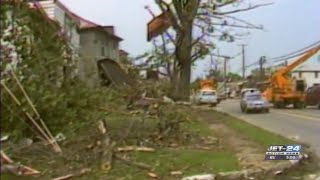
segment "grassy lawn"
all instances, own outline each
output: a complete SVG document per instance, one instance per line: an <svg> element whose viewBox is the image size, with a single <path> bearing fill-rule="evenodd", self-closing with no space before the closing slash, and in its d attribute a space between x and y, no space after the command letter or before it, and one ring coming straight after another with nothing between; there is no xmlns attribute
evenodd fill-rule
<svg viewBox="0 0 320 180"><path fill-rule="evenodd" d="M264 147L266 147L269 145L290 144L296 144L298 143L294 141L277 134L268 131L254 125L248 123L240 119L227 115L217 112L213 112L216 113L214 117L218 119L229 127L233 129L243 136L249 139L250 140L255 142L259 144Z"/></svg>
<svg viewBox="0 0 320 180"><path fill-rule="evenodd" d="M179 171L183 172L183 175L190 175L206 173L214 173L226 171L231 171L239 169L237 160L231 152L225 151L219 151L213 152L197 150L188 149L178 150L164 148L162 149L157 149L156 152L149 153L143 152L137 152L127 153L131 160L138 162L142 162L151 166L154 168L154 172L160 177L167 179L171 178L176 179L170 175L170 171ZM98 164L95 164L93 168L91 173L86 176L75 178L78 179L84 180L87 179L99 179L103 178L114 179L129 179L140 180L146 179L147 175L147 171L139 169L134 166L129 166L118 161L115 161L114 167L110 172L106 173L101 172L98 167ZM8 180L12 180L19 179L18 177L10 176L2 176L1 179ZM46 177L42 177L39 179L46 179ZM33 178L23 178L27 180ZM45 167L45 164L41 165Z"/></svg>
<svg viewBox="0 0 320 180"><path fill-rule="evenodd" d="M214 173L218 172L227 171L237 170L239 167L236 159L231 152L223 151L212 152L206 151L186 149L182 150L164 149L159 149L153 153L145 153L133 152L131 158L138 162L143 162L153 167L155 172L158 176L166 179L170 178L170 171L180 171L184 173L183 175L190 175L206 173ZM146 175L146 172L137 169L137 168L129 166L125 166L122 164L116 164L116 167L105 177L113 178L120 177L127 174L125 179L145 179Z"/></svg>

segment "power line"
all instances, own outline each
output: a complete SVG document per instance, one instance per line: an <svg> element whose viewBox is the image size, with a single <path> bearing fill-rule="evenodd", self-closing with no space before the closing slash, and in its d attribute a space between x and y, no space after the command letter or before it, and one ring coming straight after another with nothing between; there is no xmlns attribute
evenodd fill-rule
<svg viewBox="0 0 320 180"><path fill-rule="evenodd" d="M302 55L315 46L320 45L320 41L318 41L308 46L303 48L287 54L285 55L274 58L266 59L266 61L272 61L272 63L274 63L284 61L298 56ZM260 60L257 61L252 63L248 65L246 65L246 68L251 67L257 65L259 65ZM296 54L297 53L299 54Z"/></svg>
<svg viewBox="0 0 320 180"><path fill-rule="evenodd" d="M267 59L267 61L271 61L276 62L283 60L282 59L286 60L291 58L294 57L304 54L306 51L314 47L315 46L320 44L320 41L318 41L308 46L303 48L287 54L282 56L277 57L269 59ZM294 54L299 53L296 55Z"/></svg>
<svg viewBox="0 0 320 180"><path fill-rule="evenodd" d="M309 50L313 48L309 48L309 49L305 51L295 55L287 57L282 59L275 60L272 62L279 62L287 60L293 58L300 56L304 54Z"/></svg>

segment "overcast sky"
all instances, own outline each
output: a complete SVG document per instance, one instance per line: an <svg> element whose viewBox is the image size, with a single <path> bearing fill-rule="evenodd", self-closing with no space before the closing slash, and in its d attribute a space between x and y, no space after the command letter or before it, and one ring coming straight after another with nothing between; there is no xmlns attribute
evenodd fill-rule
<svg viewBox="0 0 320 180"><path fill-rule="evenodd" d="M275 4L250 11L237 14L237 16L257 25L262 24L266 29L266 31L252 30L250 36L241 42L237 42L230 44L222 43L218 43L220 54L232 56L242 51L239 44L246 43L246 60L248 64L257 61L259 57L264 55L270 58L280 56L300 49L320 40L320 16L319 12L320 0L269 0L253 0L251 1L259 3L270 2L275 2ZM116 29L116 33L125 40L121 43L121 48L129 52L131 56L135 56L144 53L152 47L146 40L146 25L151 18L151 16L143 7L148 4L156 14L160 12L153 0L63 0L59 0L62 2L74 12L87 19L102 25L113 25ZM200 76L207 72L210 63L209 58L198 62L193 74L193 78ZM242 65L240 55L234 59L230 60L229 67L232 71L239 73ZM309 60L308 63L320 70L320 63L317 62L319 53Z"/></svg>

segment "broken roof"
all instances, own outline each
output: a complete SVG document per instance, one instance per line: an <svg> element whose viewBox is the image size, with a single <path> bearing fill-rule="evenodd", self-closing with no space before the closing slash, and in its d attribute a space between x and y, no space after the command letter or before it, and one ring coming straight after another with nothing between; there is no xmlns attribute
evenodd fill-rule
<svg viewBox="0 0 320 180"><path fill-rule="evenodd" d="M62 9L76 24L79 29L79 30L96 29L102 30L103 32L108 34L111 37L119 41L123 40L122 38L114 34L114 27L112 26L103 26L86 19L80 16L73 12L64 4L61 1L57 0L48 0L40 1L32 0L29 5L33 8L40 8L44 11L48 18L52 19L53 20L55 19L54 15L54 11L55 5Z"/></svg>
<svg viewBox="0 0 320 180"><path fill-rule="evenodd" d="M77 25L77 27L81 30L96 28L102 30L109 35L114 38L120 41L123 39L108 30L110 28L114 29L113 28L113 26L103 26L86 19L78 15L73 12L68 8L62 2L58 0L55 0L55 3L62 9L63 9L68 16L74 20Z"/></svg>

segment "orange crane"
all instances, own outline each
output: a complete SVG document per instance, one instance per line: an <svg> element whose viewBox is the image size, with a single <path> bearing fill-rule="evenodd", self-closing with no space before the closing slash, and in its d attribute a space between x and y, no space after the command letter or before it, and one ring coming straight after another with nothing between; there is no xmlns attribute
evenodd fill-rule
<svg viewBox="0 0 320 180"><path fill-rule="evenodd" d="M200 80L199 85L200 83L200 88L201 90L208 89L214 90L216 89L216 85L214 80L210 79L206 79L204 80Z"/></svg>
<svg viewBox="0 0 320 180"><path fill-rule="evenodd" d="M274 73L269 80L269 85L263 93L263 95L269 102L273 103L275 108L282 108L288 105L293 104L294 108L304 108L305 84L304 80L295 80L287 77L288 73L299 65L306 61L320 50L320 45L319 45L307 51L300 57L288 66L281 68Z"/></svg>

